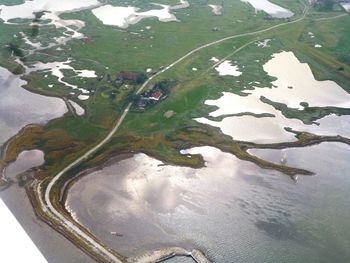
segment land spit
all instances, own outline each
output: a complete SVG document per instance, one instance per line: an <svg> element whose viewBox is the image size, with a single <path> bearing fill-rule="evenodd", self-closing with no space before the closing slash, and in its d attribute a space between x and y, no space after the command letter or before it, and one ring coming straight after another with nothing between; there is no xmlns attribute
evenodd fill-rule
<svg viewBox="0 0 350 263"><path fill-rule="evenodd" d="M181 257L183 256L192 258L196 263L211 263L201 251L197 250L195 250L189 251L179 247L171 247L146 253L146 254L134 258L130 258L126 261L132 263L144 263L163 262L171 258L176 257Z"/></svg>

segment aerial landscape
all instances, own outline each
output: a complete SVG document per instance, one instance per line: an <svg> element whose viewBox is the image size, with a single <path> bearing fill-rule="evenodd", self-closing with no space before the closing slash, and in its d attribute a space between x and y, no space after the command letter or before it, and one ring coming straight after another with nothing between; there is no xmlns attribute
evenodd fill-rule
<svg viewBox="0 0 350 263"><path fill-rule="evenodd" d="M43 256L47 262L190 263L279 262L348 262L350 257L350 171L350 0L162 0L158 1L128 0L0 0L0 205L8 208ZM0 252L0 262L20 262L5 258ZM7 221L0 217L0 225L4 226Z"/></svg>

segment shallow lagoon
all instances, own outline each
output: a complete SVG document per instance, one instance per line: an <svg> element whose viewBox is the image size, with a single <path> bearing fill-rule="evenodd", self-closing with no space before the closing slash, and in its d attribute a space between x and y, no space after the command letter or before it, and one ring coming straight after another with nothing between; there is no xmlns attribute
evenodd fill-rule
<svg viewBox="0 0 350 263"><path fill-rule="evenodd" d="M290 11L267 0L243 0L241 1L246 2L253 6L256 10L257 11L263 11L272 16L272 17L281 18L287 18L293 16L294 14Z"/></svg>
<svg viewBox="0 0 350 263"><path fill-rule="evenodd" d="M318 175L311 177L300 177L297 183L276 172L261 169L250 163L239 160L233 156L210 147L195 148L182 153L203 154L207 167L199 169L169 166L161 166L161 162L142 154L137 154L132 158L109 165L80 179L71 189L68 196L67 205L75 217L106 243L125 255L132 255L173 244L203 249L215 262L284 262L297 262L344 261L349 257L350 233L347 220L350 215L350 195L348 191L350 184L349 170L350 146L338 143L324 143L313 147L292 149L282 151L278 150L251 151L253 153L279 163L281 156L286 156L289 165L309 169ZM113 230L124 235L118 238L109 234Z"/></svg>
<svg viewBox="0 0 350 263"><path fill-rule="evenodd" d="M29 124L35 123L42 124L52 119L60 117L67 112L67 108L63 100L57 98L42 96L43 95L34 94L20 87L27 83L19 78L19 77L12 74L7 70L1 67L0 68L0 146L11 137L18 133L20 129Z"/></svg>
<svg viewBox="0 0 350 263"><path fill-rule="evenodd" d="M350 95L336 83L332 81L316 81L309 66L299 61L292 52L283 52L285 51L273 55L273 57L262 67L268 74L276 79L272 83L272 88L262 88L244 89L242 92L244 96L226 92L218 100L206 100L205 104L218 107L218 109L210 113L208 117L225 117L219 121L210 119L205 117L197 118L196 121L220 128L223 133L229 135L236 140L260 143L274 143L296 141L295 134L287 131L286 128L291 128L296 131L314 133L318 135L325 135L333 136L340 135L346 137L350 137L350 116L343 116L329 115L317 121L317 123L306 125L300 120L287 118L279 111L272 106L264 102L260 99L264 97L274 102L282 103L291 108L298 109L303 109L302 103L306 103L310 106L317 107L325 107L329 106L343 108L350 108ZM269 114L269 116L253 116L256 114ZM224 115L239 114L243 116L226 116Z"/></svg>
<svg viewBox="0 0 350 263"><path fill-rule="evenodd" d="M225 75L232 76L239 76L243 73L239 71L239 67L236 65L232 65L232 62L228 60L225 60L216 67L215 66L215 70L219 73L220 76L227 76Z"/></svg>
<svg viewBox="0 0 350 263"><path fill-rule="evenodd" d="M52 75L56 77L58 82L61 83L67 87L78 90L83 94L85 94L85 95L90 93L89 91L83 88L78 87L77 85L73 85L63 80L64 78L63 70L69 70L73 71L76 75L76 77L87 78L96 78L97 76L95 71L91 70L77 70L70 65L71 61L72 62L71 58L66 61L60 62L50 62L46 63L38 62L26 69L26 74L29 74L33 72L50 72L51 74Z"/></svg>
<svg viewBox="0 0 350 263"><path fill-rule="evenodd" d="M44 154L42 151L38 150L30 150L28 151L24 151L20 153L15 161L7 166L5 170L5 174L6 178L14 179L14 177L32 168L37 167L43 164L44 162Z"/></svg>
<svg viewBox="0 0 350 263"><path fill-rule="evenodd" d="M126 28L130 25L136 24L140 21L145 18L156 17L159 21L163 22L178 21L176 17L171 11L175 10L189 7L189 2L181 0L179 4L174 6L152 3L156 8L143 12L139 12L139 8L131 6L118 6L106 5L93 9L92 12L103 24L108 25L117 26L122 28ZM161 7L159 9L156 7Z"/></svg>
<svg viewBox="0 0 350 263"><path fill-rule="evenodd" d="M17 18L34 18L34 13L41 11L47 11L55 13L58 12L65 12L95 6L100 2L96 0L62 0L58 1L54 0L26 0L23 4L8 6L4 5L0 5L0 18L6 22L9 20Z"/></svg>

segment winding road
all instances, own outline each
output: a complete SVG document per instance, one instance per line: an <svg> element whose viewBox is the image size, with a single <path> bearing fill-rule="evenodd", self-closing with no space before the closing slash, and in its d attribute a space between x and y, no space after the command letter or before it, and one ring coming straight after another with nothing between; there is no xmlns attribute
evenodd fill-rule
<svg viewBox="0 0 350 263"><path fill-rule="evenodd" d="M70 232L74 234L79 239L83 241L91 247L95 251L105 258L109 262L123 263L124 261L115 253L113 253L94 239L80 228L77 224L64 216L55 208L50 199L51 193L55 185L67 171L81 163L92 155L109 141L118 130L128 113L133 103L129 103L116 123L106 137L100 142L73 162L68 165L53 177L45 190L44 199L41 193L42 186L40 183L37 188L39 200L43 211L50 217L55 220L56 220ZM257 35L281 27L299 22L305 19L309 6L306 4L302 15L299 19L292 21L283 23L264 29L252 32L239 34L226 37L203 45L192 50L168 66L151 77L137 90L136 95L141 93L152 80L195 53L201 50L220 43L229 40L241 37Z"/></svg>

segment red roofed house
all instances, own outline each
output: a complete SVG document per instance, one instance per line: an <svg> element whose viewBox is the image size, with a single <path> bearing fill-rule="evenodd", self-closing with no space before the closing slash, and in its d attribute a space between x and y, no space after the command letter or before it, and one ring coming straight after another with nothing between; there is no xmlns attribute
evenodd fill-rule
<svg viewBox="0 0 350 263"><path fill-rule="evenodd" d="M128 80L137 81L140 76L139 74L132 73L126 72L123 72L119 73L117 78L123 80Z"/></svg>
<svg viewBox="0 0 350 263"><path fill-rule="evenodd" d="M160 91L158 90L154 92L153 92L149 98L150 99L158 101L162 96L164 94Z"/></svg>

